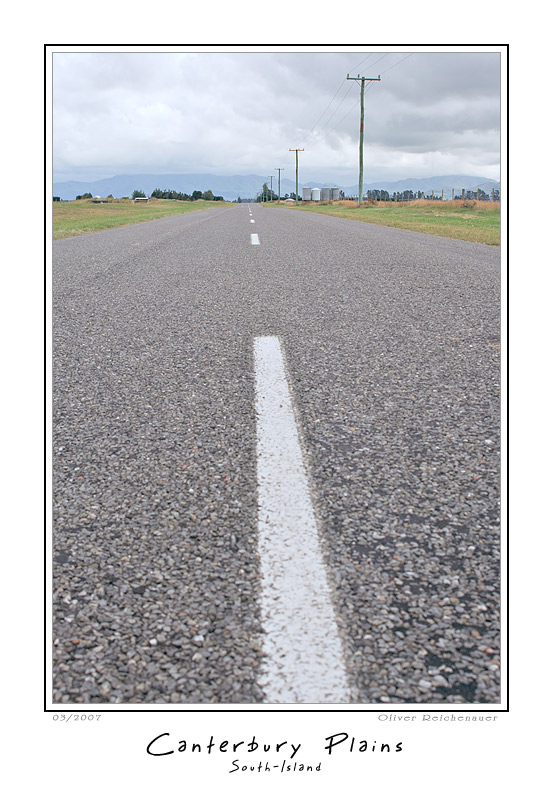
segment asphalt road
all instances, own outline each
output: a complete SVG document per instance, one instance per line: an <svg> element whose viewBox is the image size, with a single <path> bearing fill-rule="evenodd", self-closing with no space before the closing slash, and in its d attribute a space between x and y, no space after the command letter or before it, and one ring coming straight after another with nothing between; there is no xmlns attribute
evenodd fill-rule
<svg viewBox="0 0 553 800"><path fill-rule="evenodd" d="M497 248L283 209L241 204L55 241L53 275L53 379L54 703L264 703L259 677L263 653L257 525L256 447L253 338L278 335L285 357L353 703L499 703L499 339L500 262Z"/></svg>

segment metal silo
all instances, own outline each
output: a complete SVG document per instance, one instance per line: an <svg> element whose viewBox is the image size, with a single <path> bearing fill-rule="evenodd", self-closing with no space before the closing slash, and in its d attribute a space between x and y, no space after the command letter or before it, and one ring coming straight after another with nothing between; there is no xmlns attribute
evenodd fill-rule
<svg viewBox="0 0 553 800"><path fill-rule="evenodd" d="M302 200L305 201L310 201L312 198L312 192L310 187L303 187L302 190Z"/></svg>
<svg viewBox="0 0 553 800"><path fill-rule="evenodd" d="M311 199L316 202L320 201L321 197L321 190L318 188L313 188L312 190L312 194Z"/></svg>
<svg viewBox="0 0 553 800"><path fill-rule="evenodd" d="M330 199L330 188L328 187L323 187L321 190L321 201L329 201Z"/></svg>
<svg viewBox="0 0 553 800"><path fill-rule="evenodd" d="M331 189L331 198L333 201L341 199L340 198L340 189L336 187L335 187Z"/></svg>

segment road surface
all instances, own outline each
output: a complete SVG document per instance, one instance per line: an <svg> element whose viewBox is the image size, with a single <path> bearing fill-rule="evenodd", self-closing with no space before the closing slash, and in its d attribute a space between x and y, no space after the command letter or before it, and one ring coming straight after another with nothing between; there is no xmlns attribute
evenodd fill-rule
<svg viewBox="0 0 553 800"><path fill-rule="evenodd" d="M500 262L497 248L312 214L241 204L55 241L53 271L53 458L54 634L53 699L55 703L174 704L499 703L499 334Z"/></svg>

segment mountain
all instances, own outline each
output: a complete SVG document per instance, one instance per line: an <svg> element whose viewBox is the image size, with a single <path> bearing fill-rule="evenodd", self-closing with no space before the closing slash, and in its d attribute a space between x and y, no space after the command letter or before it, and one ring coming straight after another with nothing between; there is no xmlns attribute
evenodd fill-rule
<svg viewBox="0 0 553 800"><path fill-rule="evenodd" d="M134 190L139 189L149 196L155 188L173 190L190 194L195 190L204 191L211 189L215 195L221 195L227 200L235 200L239 197L248 198L255 197L261 190L264 182L270 185L270 181L267 177L252 174L244 175L221 176L210 174L137 174L135 175L119 175L95 181L77 181L55 182L53 186L53 194L64 200L74 200L76 196L89 192L94 196L105 197L110 194L116 197L131 196ZM447 175L427 178L408 178L398 181L378 181L364 185L364 192L368 189L382 189L390 193L408 190L430 193L433 189L437 196L444 190L444 197L449 198L453 188L457 194L461 189L470 190L482 189L489 194L492 187L499 190L500 184L484 177L457 175ZM283 177L281 181L281 194L295 192L295 181ZM302 186L318 187L338 185L333 182L311 182L300 183L300 194ZM339 186L347 196L357 196L358 186ZM274 192L278 191L278 182L275 176L272 184Z"/></svg>

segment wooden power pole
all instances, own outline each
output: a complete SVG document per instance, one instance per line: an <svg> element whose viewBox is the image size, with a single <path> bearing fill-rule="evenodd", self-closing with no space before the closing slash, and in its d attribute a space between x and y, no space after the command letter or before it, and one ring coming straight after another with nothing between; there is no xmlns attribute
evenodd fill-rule
<svg viewBox="0 0 553 800"><path fill-rule="evenodd" d="M347 76L347 80L351 80L360 81L361 90L360 93L360 129L359 152L359 206L363 205L363 159L364 137L364 104L365 82L368 81L381 81L380 75L376 78L368 78L359 76L350 78L349 73Z"/></svg>
<svg viewBox="0 0 553 800"><path fill-rule="evenodd" d="M295 205L298 205L298 152L300 152L304 151L303 147L302 149L289 149L290 152L295 152L296 154L296 190Z"/></svg>
<svg viewBox="0 0 553 800"><path fill-rule="evenodd" d="M280 203L281 189L281 179L280 175L281 171L284 171L284 168L276 168L274 169L278 171L278 200Z"/></svg>

